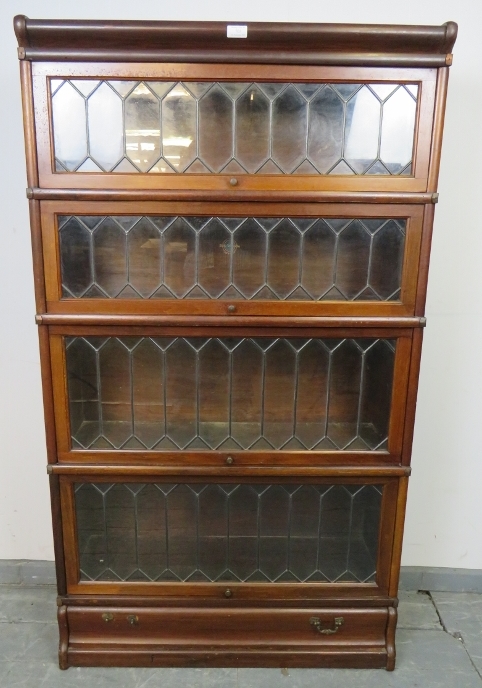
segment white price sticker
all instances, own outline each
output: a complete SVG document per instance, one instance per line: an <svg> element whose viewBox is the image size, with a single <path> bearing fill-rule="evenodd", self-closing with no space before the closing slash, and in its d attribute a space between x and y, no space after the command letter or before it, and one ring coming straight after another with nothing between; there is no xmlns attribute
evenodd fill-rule
<svg viewBox="0 0 482 688"><path fill-rule="evenodd" d="M247 38L248 30L247 25L227 25L227 38Z"/></svg>

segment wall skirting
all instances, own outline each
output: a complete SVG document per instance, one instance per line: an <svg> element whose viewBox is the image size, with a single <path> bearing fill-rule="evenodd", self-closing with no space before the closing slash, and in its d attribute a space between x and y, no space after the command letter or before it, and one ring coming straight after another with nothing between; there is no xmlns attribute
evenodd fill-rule
<svg viewBox="0 0 482 688"><path fill-rule="evenodd" d="M39 585L56 584L55 566L53 561L37 560L5 560L0 559L0 584L32 586L33 585Z"/></svg>
<svg viewBox="0 0 482 688"><path fill-rule="evenodd" d="M469 592L482 593L482 569L463 569L436 567L401 567L400 590L429 590L435 592ZM22 585L26 586L55 584L56 580L54 562L38 560L0 560L0 585Z"/></svg>
<svg viewBox="0 0 482 688"><path fill-rule="evenodd" d="M426 590L434 592L469 592L482 593L482 569L472 569L433 567L405 567L401 566L400 587L401 590Z"/></svg>

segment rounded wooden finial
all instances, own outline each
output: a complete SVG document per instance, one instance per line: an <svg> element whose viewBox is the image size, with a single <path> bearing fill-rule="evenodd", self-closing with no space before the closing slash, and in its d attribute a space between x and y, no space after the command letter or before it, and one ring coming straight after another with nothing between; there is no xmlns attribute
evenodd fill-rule
<svg viewBox="0 0 482 688"><path fill-rule="evenodd" d="M19 47L23 48L28 47L27 19L29 19L24 15L16 15L13 20L13 24Z"/></svg>

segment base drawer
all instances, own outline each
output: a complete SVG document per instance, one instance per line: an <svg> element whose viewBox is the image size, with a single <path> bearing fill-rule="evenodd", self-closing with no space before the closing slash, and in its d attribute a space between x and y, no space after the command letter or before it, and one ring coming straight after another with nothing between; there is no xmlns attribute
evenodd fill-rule
<svg viewBox="0 0 482 688"><path fill-rule="evenodd" d="M92 666L119 664L126 666L277 666L382 667L393 668L393 649L387 649L387 631L395 623L393 608L265 609L254 608L218 609L198 608L92 607L88 608L69 606L62 615L64 628L68 634L68 643L64 645L61 665Z"/></svg>

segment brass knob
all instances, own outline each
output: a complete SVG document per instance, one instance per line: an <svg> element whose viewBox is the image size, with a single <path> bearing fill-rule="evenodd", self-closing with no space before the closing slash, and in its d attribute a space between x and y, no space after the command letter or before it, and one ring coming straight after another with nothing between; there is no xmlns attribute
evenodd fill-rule
<svg viewBox="0 0 482 688"><path fill-rule="evenodd" d="M231 465L235 462L234 461L233 457L229 456L226 459L226 464Z"/></svg>
<svg viewBox="0 0 482 688"><path fill-rule="evenodd" d="M136 615L128 615L127 618L128 623L131 625L138 625L138 616Z"/></svg>
<svg viewBox="0 0 482 688"><path fill-rule="evenodd" d="M235 178L231 178L229 183L230 183L231 186L236 186L238 184L238 180Z"/></svg>
<svg viewBox="0 0 482 688"><path fill-rule="evenodd" d="M103 613L102 615L102 619L106 622L108 622L112 621L114 617L112 613Z"/></svg>
<svg viewBox="0 0 482 688"><path fill-rule="evenodd" d="M227 589L224 593L224 594L226 598L230 598L232 595L232 591L229 589Z"/></svg>
<svg viewBox="0 0 482 688"><path fill-rule="evenodd" d="M236 306L232 304L230 304L229 306L228 304L227 310L228 312L233 313L236 311Z"/></svg>

